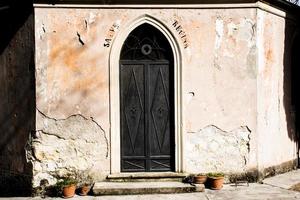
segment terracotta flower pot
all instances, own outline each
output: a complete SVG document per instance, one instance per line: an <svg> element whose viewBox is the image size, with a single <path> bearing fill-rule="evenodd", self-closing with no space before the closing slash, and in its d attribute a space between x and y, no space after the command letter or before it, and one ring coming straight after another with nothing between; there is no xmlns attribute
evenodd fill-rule
<svg viewBox="0 0 300 200"><path fill-rule="evenodd" d="M197 184L204 184L206 182L207 178L207 176L205 175L197 175L195 176L194 177L194 183Z"/></svg>
<svg viewBox="0 0 300 200"><path fill-rule="evenodd" d="M209 184L211 189L216 190L220 190L223 186L224 181L224 177L208 177L209 179Z"/></svg>
<svg viewBox="0 0 300 200"><path fill-rule="evenodd" d="M86 185L85 185L80 188L80 192L79 195L84 196L86 196L90 190L90 186Z"/></svg>
<svg viewBox="0 0 300 200"><path fill-rule="evenodd" d="M75 194L76 186L74 185L70 185L68 186L64 186L63 189L63 197L66 198L70 198L74 196Z"/></svg>

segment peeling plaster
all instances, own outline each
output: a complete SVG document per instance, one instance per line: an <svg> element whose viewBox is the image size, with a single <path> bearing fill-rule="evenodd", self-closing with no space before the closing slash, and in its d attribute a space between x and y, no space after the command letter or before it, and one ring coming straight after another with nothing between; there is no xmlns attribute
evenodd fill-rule
<svg viewBox="0 0 300 200"><path fill-rule="evenodd" d="M255 45L253 45L248 54L247 59L247 69L248 75L252 78L256 78L257 74L257 59L256 61L257 55L257 49Z"/></svg>
<svg viewBox="0 0 300 200"><path fill-rule="evenodd" d="M44 117L48 119L53 120L57 122L58 121L64 121L70 119L70 118L78 116L84 119L85 120L91 120L103 133L103 135L105 139L107 146L106 157L108 157L109 149L109 144L107 136L106 138L105 130L100 126L98 122L95 121L93 117L89 117L91 118L89 119L86 117L80 114L77 114L71 115L68 117L64 119L58 119L52 118L48 116L42 112L37 108L35 109ZM38 130L35 132L37 132L41 131L42 133L55 136L61 139L67 139L65 138L61 135L60 135L53 133L54 134L48 133L46 132L41 129L42 130Z"/></svg>
<svg viewBox="0 0 300 200"><path fill-rule="evenodd" d="M109 172L110 167L109 150L109 143L104 131L100 125L91 118L87 118L81 114L72 115L64 119L57 119L47 116L38 109L37 110L37 130L32 135L29 143L26 148L27 152L27 159L32 162L34 178L33 183L34 187L37 187L44 178L51 183L55 182L56 177L62 177L71 171L88 171L93 176L95 180L102 180Z"/></svg>
<svg viewBox="0 0 300 200"><path fill-rule="evenodd" d="M79 41L81 45L85 45L85 44L82 39L80 34L77 32L78 40Z"/></svg>
<svg viewBox="0 0 300 200"><path fill-rule="evenodd" d="M86 31L88 28L88 24L87 20L84 20L85 27Z"/></svg>
<svg viewBox="0 0 300 200"><path fill-rule="evenodd" d="M250 138L251 130L246 126L242 126L230 131L225 131L213 125L209 125L195 132L189 132L187 139L189 145L187 147L186 157L188 169L186 170L195 173L203 172L216 171L221 171L229 173L234 172L242 172L246 170L249 157L250 147Z"/></svg>
<svg viewBox="0 0 300 200"><path fill-rule="evenodd" d="M91 24L95 23L97 16L92 12L90 12L89 15L88 23Z"/></svg>
<svg viewBox="0 0 300 200"><path fill-rule="evenodd" d="M215 47L216 50L220 48L221 46L222 41L224 32L224 23L222 19L218 18L216 20L216 32Z"/></svg>
<svg viewBox="0 0 300 200"><path fill-rule="evenodd" d="M37 40L37 48L41 50L37 52L37 106L43 112L56 118L62 118L66 121L70 121L67 116L78 113L75 117L94 116L96 121L105 129L107 134L110 127L110 115L109 111L110 99L108 95L110 85L108 60L112 58L109 50L101 45L113 23L121 25L117 37L123 33L133 20L146 13L154 17L171 30L174 19L178 19L189 34L194 37L189 49L180 52L180 65L187 66L182 68L182 93L183 97L182 102L184 114L182 121L187 125L182 130L185 144L182 150L185 154L186 146L194 146L194 140L202 144L199 138L205 141L210 139L209 132L221 138L215 145L222 144L224 138L230 138L232 134L237 141L243 140L235 132L249 133L246 129L238 128L232 131L223 131L227 128L237 127L241 124L247 124L255 130L255 102L251 96L255 95L256 89L256 84L254 80L250 80L255 70L254 62L256 33L255 28L256 13L250 9L222 10L216 10L170 9L166 12L158 9L151 10L107 9L84 9L69 13L64 8L56 10L52 9L36 9L38 17L43 18L48 34L45 41ZM37 121L40 129L47 133L36 133L49 140L55 139L51 134L49 126L59 126L49 120L39 117ZM186 130L193 130L197 127L212 123L220 125L224 130L212 126L204 128L193 133L187 133ZM247 159L247 154L242 156L238 155L238 165L243 168ZM214 169L212 164L216 158L212 155L206 160L210 169ZM203 169L204 164L198 162L195 169ZM236 151L240 147L230 144L227 149L232 148ZM107 144L100 148L103 152L108 152ZM196 149L196 155L201 156L205 153ZM36 21L36 27L41 27L43 21ZM81 46L79 39L85 43L85 48ZM50 30L57 30L58 34L52 34ZM63 139L56 138L57 142L64 142ZM183 166L190 165L184 159ZM91 123L90 118L86 118L86 123ZM35 140L43 145L44 140ZM59 136L64 137L60 129ZM242 149L247 147L243 142ZM172 30L172 34L176 34L176 30ZM79 155L81 151L73 152ZM187 155L192 156L193 151ZM247 112L243 108L247 106ZM50 164L48 168L54 167ZM250 165L256 162L251 161ZM251 73L248 78L247 73ZM80 36L76 35L77 31Z"/></svg>

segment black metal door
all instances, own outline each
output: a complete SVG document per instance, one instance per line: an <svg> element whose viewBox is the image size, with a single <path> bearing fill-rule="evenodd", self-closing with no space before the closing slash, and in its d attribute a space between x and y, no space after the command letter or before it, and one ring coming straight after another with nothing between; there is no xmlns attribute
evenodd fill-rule
<svg viewBox="0 0 300 200"><path fill-rule="evenodd" d="M148 33L145 37L139 37L138 47L133 47L132 42L130 48L123 47L122 51L127 53L134 49L134 57L140 53L139 59L133 59L129 60L127 55L122 57L126 59L120 60L120 104L121 108L120 112L121 128L121 171L126 172L131 172L170 171L174 171L174 151L175 141L174 137L173 92L174 88L173 83L173 60L166 56L162 57L154 50L164 50L158 44L152 29L150 37ZM140 27L144 30L152 27ZM138 38L135 34L134 38Z"/></svg>

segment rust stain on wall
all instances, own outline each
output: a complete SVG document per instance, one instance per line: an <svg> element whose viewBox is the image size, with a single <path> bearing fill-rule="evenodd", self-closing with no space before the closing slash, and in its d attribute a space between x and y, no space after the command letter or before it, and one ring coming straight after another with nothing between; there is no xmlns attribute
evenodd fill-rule
<svg viewBox="0 0 300 200"><path fill-rule="evenodd" d="M272 66L274 62L274 53L272 49L273 49L274 44L273 39L274 41L273 28L272 21L266 20L264 28L265 30L264 34L264 38L266 38L263 45L264 45L265 51L264 58L265 56L265 62L264 77L267 78L271 78L272 74Z"/></svg>
<svg viewBox="0 0 300 200"><path fill-rule="evenodd" d="M75 89L94 89L95 86L102 87L104 83L104 78L102 77L102 73L98 73L100 68L97 64L97 60L101 58L101 55L93 54L87 55L86 47L77 47L71 44L67 43L59 43L50 41L54 47L50 54L48 73L49 82L57 77L52 76L58 73L62 73L63 76L61 80L63 85L73 85Z"/></svg>
<svg viewBox="0 0 300 200"><path fill-rule="evenodd" d="M102 27L96 26L98 17L93 18L92 22L87 16L82 16L73 22L67 19L63 22L59 24L48 22L49 32L47 39L47 46L48 50L47 57L47 66L45 75L43 79L47 84L45 85L46 97L41 102L40 106L46 105L47 109L43 112L55 114L66 113L70 114L77 113L87 113L92 116L99 116L105 113L105 109L100 106L97 108L92 108L89 102L96 102L108 96L108 81L107 70L104 66L103 60L106 60L104 53L97 48L102 48L98 32Z"/></svg>
<svg viewBox="0 0 300 200"><path fill-rule="evenodd" d="M272 62L273 60L273 51L270 49L269 48L266 52L266 56L265 56L267 60L267 62Z"/></svg>

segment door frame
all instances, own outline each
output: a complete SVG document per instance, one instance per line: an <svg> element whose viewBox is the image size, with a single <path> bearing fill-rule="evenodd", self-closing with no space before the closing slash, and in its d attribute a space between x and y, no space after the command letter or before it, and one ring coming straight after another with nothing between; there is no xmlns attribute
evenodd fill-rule
<svg viewBox="0 0 300 200"><path fill-rule="evenodd" d="M160 30L162 34L164 34L168 41L171 47L173 52L174 64L174 83L175 91L174 89L175 120L175 172L183 172L183 150L182 123L182 81L181 58L180 49L178 44L173 34L159 21L152 17L148 15L144 15L139 17L130 23L120 27L120 29L114 40L113 39L109 57L109 71L110 113L110 174L114 174L121 173L121 166L120 123L120 98L119 91L120 93L119 80L119 66L121 49L125 41L130 33L137 27L145 23L149 24Z"/></svg>

